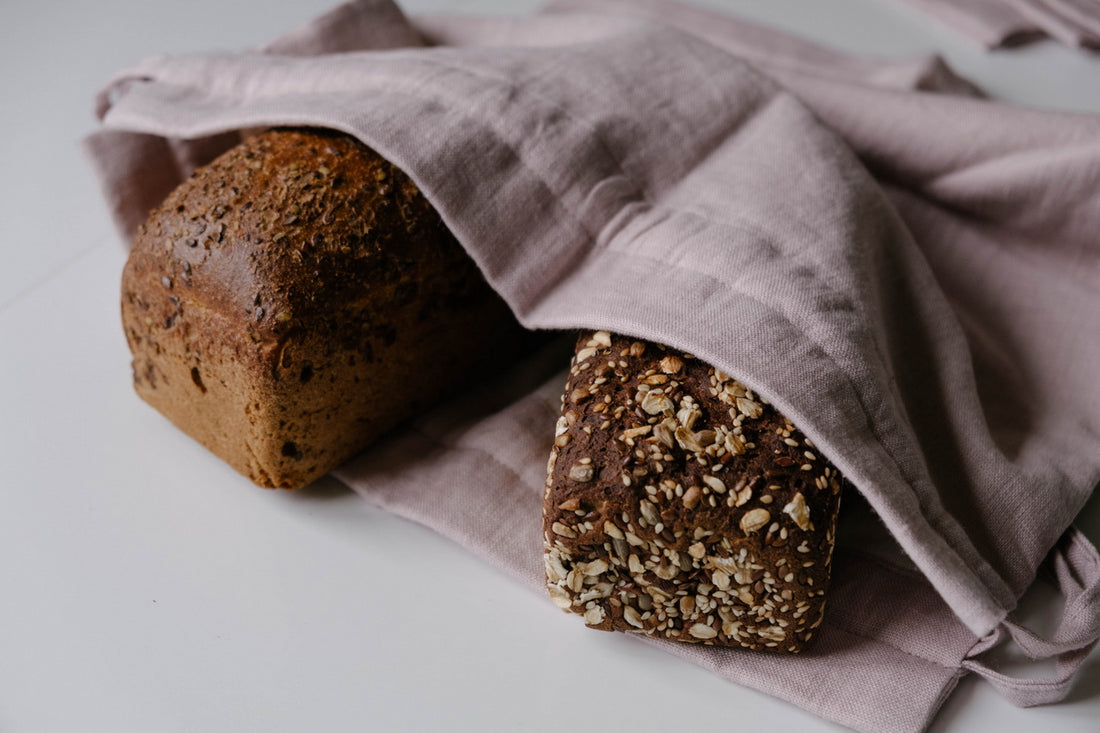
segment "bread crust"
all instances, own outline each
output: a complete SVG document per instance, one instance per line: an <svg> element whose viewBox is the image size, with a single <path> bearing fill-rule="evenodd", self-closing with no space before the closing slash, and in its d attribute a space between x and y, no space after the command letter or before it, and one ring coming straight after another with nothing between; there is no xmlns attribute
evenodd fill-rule
<svg viewBox="0 0 1100 733"><path fill-rule="evenodd" d="M796 427L750 389L692 356L655 344L601 332L584 332L578 340L548 465L543 524L548 591L558 607L581 615L592 628L636 632L679 641L796 653L803 650L822 621L843 478Z"/></svg>
<svg viewBox="0 0 1100 733"><path fill-rule="evenodd" d="M517 323L408 176L355 139L339 133L313 129L279 129L254 136L199 170L153 211L137 235L122 278L122 320L132 355L136 393L193 437L261 487L298 488L315 480L401 421L441 398L478 369L495 345L519 332Z"/></svg>

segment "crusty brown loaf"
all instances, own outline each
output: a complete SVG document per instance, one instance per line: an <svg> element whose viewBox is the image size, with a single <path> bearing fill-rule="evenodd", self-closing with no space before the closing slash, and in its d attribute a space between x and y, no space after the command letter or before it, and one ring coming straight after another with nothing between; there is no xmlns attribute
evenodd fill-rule
<svg viewBox="0 0 1100 733"><path fill-rule="evenodd" d="M153 211L137 235L122 281L122 316L133 359L134 385L140 396L239 471L264 487L297 488L318 478L404 418L432 403L465 379L498 341L515 333L516 323L414 184L399 170L350 136L319 130L272 130L249 139L194 174Z"/></svg>
<svg viewBox="0 0 1100 733"><path fill-rule="evenodd" d="M658 345L601 332L581 334L567 384L550 461L544 504L544 539L548 589L557 606L583 616L589 627L636 632L688 642L799 652L821 622L828 583L842 478L806 437L772 407L735 380L692 357Z"/></svg>

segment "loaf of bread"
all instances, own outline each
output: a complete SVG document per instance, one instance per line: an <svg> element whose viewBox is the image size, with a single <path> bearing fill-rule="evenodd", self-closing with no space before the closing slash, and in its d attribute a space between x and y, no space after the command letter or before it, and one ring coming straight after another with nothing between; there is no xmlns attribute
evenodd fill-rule
<svg viewBox="0 0 1100 733"><path fill-rule="evenodd" d="M552 600L561 608L582 615L588 625L597 629L631 631L679 641L791 652L801 651L822 621L843 478L798 429L746 386L691 356L662 346L601 332L581 334L569 376L548 469L543 519L547 584Z"/></svg>
<svg viewBox="0 0 1100 733"><path fill-rule="evenodd" d="M260 486L294 488L309 484L405 418L440 399L494 358L499 362L520 331L514 319L408 176L355 139L329 130L270 130L247 140L198 171L153 211L138 233L122 279L122 317L133 360L133 379L138 394L194 438Z"/></svg>

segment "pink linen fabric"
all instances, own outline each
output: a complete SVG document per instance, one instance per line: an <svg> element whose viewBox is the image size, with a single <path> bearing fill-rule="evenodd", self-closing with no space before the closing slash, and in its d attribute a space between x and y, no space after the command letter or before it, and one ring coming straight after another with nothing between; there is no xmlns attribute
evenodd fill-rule
<svg viewBox="0 0 1100 733"><path fill-rule="evenodd" d="M1069 46L1094 50L1100 49L1100 4L1092 0L903 0L908 4L935 17L988 48L1013 46L1048 37Z"/></svg>
<svg viewBox="0 0 1100 733"><path fill-rule="evenodd" d="M176 183L253 127L283 124L328 126L358 136L411 175L519 318L531 328L603 327L688 350L747 382L796 422L852 481L827 620L812 651L796 658L668 644L661 646L719 673L859 730L922 730L963 673L978 672L1019 705L1060 700L1100 631L1100 557L1070 523L1100 479L1100 215L1100 118L1020 109L987 100L933 57L895 63L854 59L698 8L657 0L566 0L528 18L405 17L385 0L357 0L259 51L149 59L119 74L97 100L104 127L85 142L124 238ZM465 397L341 468L336 475L373 502L440 531L536 589L542 584L538 509L565 354L550 349L494 389ZM1045 561L1067 602L1057 631L1043 639L1019 625L1011 613ZM1058 659L1055 678L1019 681L996 670L985 652L1010 638L1032 657Z"/></svg>

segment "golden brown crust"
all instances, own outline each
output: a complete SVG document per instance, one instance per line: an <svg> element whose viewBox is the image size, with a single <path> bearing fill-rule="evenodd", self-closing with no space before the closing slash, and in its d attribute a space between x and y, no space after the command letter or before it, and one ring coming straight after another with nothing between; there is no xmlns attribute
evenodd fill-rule
<svg viewBox="0 0 1100 733"><path fill-rule="evenodd" d="M544 508L545 559L549 593L559 607L581 615L592 628L638 632L679 641L799 652L821 622L829 574L842 477L803 434L766 402L732 378L679 351L603 332L581 334L566 389L548 471Z"/></svg>
<svg viewBox="0 0 1100 733"><path fill-rule="evenodd" d="M497 340L515 332L516 323L415 185L399 170L353 138L329 130L273 130L252 137L203 168L173 192L139 230L123 275L122 306L124 326L134 358L134 384L139 395L242 473L262 486L296 488L316 479L406 417L428 406L469 374Z"/></svg>

